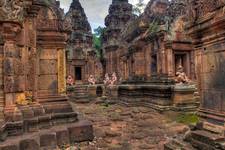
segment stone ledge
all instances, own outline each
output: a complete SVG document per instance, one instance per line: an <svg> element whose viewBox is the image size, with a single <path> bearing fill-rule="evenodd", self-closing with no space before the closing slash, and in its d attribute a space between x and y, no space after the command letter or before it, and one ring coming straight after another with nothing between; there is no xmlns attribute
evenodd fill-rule
<svg viewBox="0 0 225 150"><path fill-rule="evenodd" d="M75 142L91 141L94 139L92 123L86 120L82 120L75 123L74 123L63 125L56 126L49 129L40 130L39 132L29 133L19 136L10 137L5 141L0 144L0 150L34 150L45 149L52 150L56 148L57 146L60 147L65 145L66 144L72 144Z"/></svg>

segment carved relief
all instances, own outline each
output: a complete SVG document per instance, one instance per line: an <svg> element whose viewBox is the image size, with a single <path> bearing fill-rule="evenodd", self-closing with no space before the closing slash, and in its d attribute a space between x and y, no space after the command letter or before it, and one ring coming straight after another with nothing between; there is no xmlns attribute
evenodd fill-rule
<svg viewBox="0 0 225 150"><path fill-rule="evenodd" d="M219 8L224 6L225 5L225 1L223 0L214 0L216 1L212 0L187 0L188 12L189 20L192 22L194 22L199 19L214 11Z"/></svg>
<svg viewBox="0 0 225 150"><path fill-rule="evenodd" d="M4 20L17 21L21 21L23 18L23 0L1 0L0 5L0 20Z"/></svg>
<svg viewBox="0 0 225 150"><path fill-rule="evenodd" d="M67 16L64 21L63 24L63 29L67 31L72 31L72 22L71 15L69 16Z"/></svg>

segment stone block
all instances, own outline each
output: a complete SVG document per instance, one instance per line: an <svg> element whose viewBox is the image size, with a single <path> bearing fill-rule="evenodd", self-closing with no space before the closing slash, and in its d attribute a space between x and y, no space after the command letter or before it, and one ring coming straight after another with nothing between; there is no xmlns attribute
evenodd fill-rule
<svg viewBox="0 0 225 150"><path fill-rule="evenodd" d="M43 148L47 148L51 149L56 148L57 142L56 137L56 133L44 133L40 135L40 146Z"/></svg>
<svg viewBox="0 0 225 150"><path fill-rule="evenodd" d="M13 76L6 76L5 78L4 76L4 81L5 85L4 86L4 90L6 93L10 93L14 92L14 80Z"/></svg>
<svg viewBox="0 0 225 150"><path fill-rule="evenodd" d="M52 127L50 126L52 125L50 121L51 120L51 116L47 115L46 116L42 116L38 117L39 128L41 129L46 128Z"/></svg>
<svg viewBox="0 0 225 150"><path fill-rule="evenodd" d="M11 143L6 145L0 146L0 150L19 150L19 146L20 145Z"/></svg>
<svg viewBox="0 0 225 150"><path fill-rule="evenodd" d="M61 129L56 131L57 144L58 146L62 146L66 145L70 143L69 137L69 133L67 129Z"/></svg>
<svg viewBox="0 0 225 150"><path fill-rule="evenodd" d="M44 114L44 110L43 106L36 104L32 105L31 106L31 107L34 113L34 116L43 116Z"/></svg>
<svg viewBox="0 0 225 150"><path fill-rule="evenodd" d="M35 132L39 130L38 123L38 118L36 117L37 118L27 119L29 120L24 120L24 130L28 132Z"/></svg>
<svg viewBox="0 0 225 150"><path fill-rule="evenodd" d="M39 81L38 86L39 84L39 89L42 90L49 90L49 89L57 91L58 90L57 88L58 84L57 81L58 79L57 75L41 75L38 80ZM46 84L43 84L44 83Z"/></svg>
<svg viewBox="0 0 225 150"><path fill-rule="evenodd" d="M38 141L34 139L23 139L25 140L21 140L19 145L20 149L21 150L40 150L40 147Z"/></svg>
<svg viewBox="0 0 225 150"><path fill-rule="evenodd" d="M17 92L23 92L25 89L25 77L23 76L15 76L14 79L14 91Z"/></svg>
<svg viewBox="0 0 225 150"><path fill-rule="evenodd" d="M196 90L194 89L196 89L194 85L176 85L174 89L173 99L173 103L176 104L182 104L193 103L195 100L194 93Z"/></svg>
<svg viewBox="0 0 225 150"><path fill-rule="evenodd" d="M14 59L13 66L14 64L13 68L14 70L14 74L17 75L24 75L24 66L21 60L19 59Z"/></svg>
<svg viewBox="0 0 225 150"><path fill-rule="evenodd" d="M97 97L97 92L96 94L97 87L95 86L90 86L92 85L88 86L88 91L89 97L93 98Z"/></svg>
<svg viewBox="0 0 225 150"><path fill-rule="evenodd" d="M23 126L23 122L21 121L17 122L8 122L6 125L6 130L8 131L8 135L11 136L15 136L22 135L24 133Z"/></svg>
<svg viewBox="0 0 225 150"><path fill-rule="evenodd" d="M40 63L40 74L57 74L57 60L41 60Z"/></svg>
<svg viewBox="0 0 225 150"><path fill-rule="evenodd" d="M4 74L7 75L13 75L14 74L13 63L13 58L6 58L4 62Z"/></svg>
<svg viewBox="0 0 225 150"><path fill-rule="evenodd" d="M28 106L20 106L19 109L20 109L22 114L23 114L23 118L26 119L28 119L34 117L34 113L32 109L33 108L31 108Z"/></svg>
<svg viewBox="0 0 225 150"><path fill-rule="evenodd" d="M70 140L71 143L78 142L88 141L92 141L94 137L93 132L93 128L91 122L85 120L83 121L79 121L79 122L74 124L68 128Z"/></svg>
<svg viewBox="0 0 225 150"><path fill-rule="evenodd" d="M45 49L41 51L40 55L40 59L57 59L57 53L53 52L53 50L51 49Z"/></svg>

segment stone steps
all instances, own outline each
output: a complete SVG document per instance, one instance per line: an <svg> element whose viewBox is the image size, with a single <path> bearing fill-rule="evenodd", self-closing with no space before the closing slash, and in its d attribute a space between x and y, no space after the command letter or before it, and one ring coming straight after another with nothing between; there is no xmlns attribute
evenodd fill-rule
<svg viewBox="0 0 225 150"><path fill-rule="evenodd" d="M64 125L61 125L55 126L49 129L44 129L37 132L30 133L24 134L20 136L16 136L8 138L7 140L1 143L0 144L0 150L50 150L54 150L57 148L55 147L60 147L78 142L88 141L92 141L94 137L93 132L93 128L90 121L83 120L78 122Z"/></svg>
<svg viewBox="0 0 225 150"><path fill-rule="evenodd" d="M191 144L186 143L181 140L174 139L172 140L164 146L164 150L197 150L190 145Z"/></svg>
<svg viewBox="0 0 225 150"><path fill-rule="evenodd" d="M80 85L82 86L75 86L74 89L74 93L73 91L71 98L70 96L70 100L73 102L80 103L88 103L90 102L89 97L88 90L88 86L84 86Z"/></svg>
<svg viewBox="0 0 225 150"><path fill-rule="evenodd" d="M63 125L67 123L73 123L78 121L77 114L78 113L73 112L71 113L63 113L47 114L40 116L29 118L25 118L21 121L19 121L7 122L2 125L0 129L0 140L4 140L3 141L13 136L21 136L24 134L32 132L36 132L43 129L51 128L51 127L63 124Z"/></svg>
<svg viewBox="0 0 225 150"><path fill-rule="evenodd" d="M204 130L195 130L197 131L192 131L191 134L191 138L189 139L190 143L196 147L197 148L205 147L206 150L217 149L222 149L222 147L224 148L225 139L224 137L219 135L219 134L214 133Z"/></svg>
<svg viewBox="0 0 225 150"><path fill-rule="evenodd" d="M54 102L63 101L67 101L68 99L69 98L65 96L51 95L53 96L49 95L45 95L47 96L40 96L36 99L38 99L38 102L42 103L43 102Z"/></svg>
<svg viewBox="0 0 225 150"><path fill-rule="evenodd" d="M204 149L205 150L225 150L225 138L222 136L215 133L210 132L205 130L194 130L189 133L187 137L186 135L185 141L182 139L178 139L178 138L170 140L170 142L164 145L165 149L166 150L196 150L196 149L200 150Z"/></svg>

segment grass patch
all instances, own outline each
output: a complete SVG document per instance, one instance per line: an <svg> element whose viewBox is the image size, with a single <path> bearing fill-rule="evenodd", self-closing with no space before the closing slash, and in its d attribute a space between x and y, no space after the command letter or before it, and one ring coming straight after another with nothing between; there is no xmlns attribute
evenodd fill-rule
<svg viewBox="0 0 225 150"><path fill-rule="evenodd" d="M199 117L195 114L189 114L181 113L183 114L179 114L176 118L176 122L181 123L188 125L194 125L198 123L199 121Z"/></svg>

